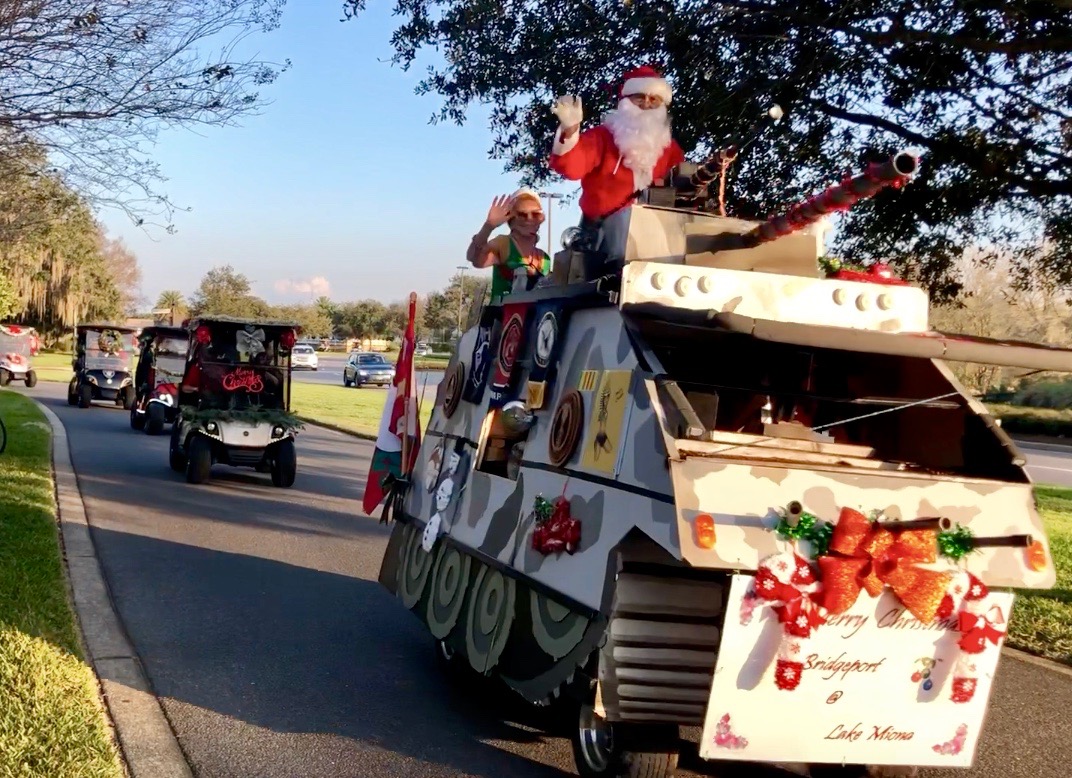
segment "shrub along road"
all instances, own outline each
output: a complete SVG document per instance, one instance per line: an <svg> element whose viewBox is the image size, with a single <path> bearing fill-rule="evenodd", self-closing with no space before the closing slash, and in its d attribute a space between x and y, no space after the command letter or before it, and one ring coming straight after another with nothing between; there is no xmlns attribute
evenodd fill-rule
<svg viewBox="0 0 1072 778"><path fill-rule="evenodd" d="M167 437L152 438L129 429L126 413L110 407L69 408L63 398L63 386L42 384L31 392L51 407L64 422L102 564L120 615L198 778L336 776L558 776L574 774L567 741L508 694L452 689L434 667L431 641L412 616L375 581L389 531L358 510L371 450L369 443L311 427L299 436L299 474L293 490L274 489L263 474L217 467L212 484L193 487L167 468ZM1072 754L1072 677L1007 655L1003 660L976 766L972 771L925 771L927 778L1065 777ZM782 769L702 764L687 745L682 775L787 776Z"/></svg>

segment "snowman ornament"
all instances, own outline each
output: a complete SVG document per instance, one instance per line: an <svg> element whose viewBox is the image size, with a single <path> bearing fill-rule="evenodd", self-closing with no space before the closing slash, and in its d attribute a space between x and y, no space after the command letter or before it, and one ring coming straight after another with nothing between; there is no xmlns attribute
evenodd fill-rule
<svg viewBox="0 0 1072 778"><path fill-rule="evenodd" d="M436 511L427 523L422 536L422 547L424 551L430 553L439 535L443 520L442 515L448 508L454 495L454 479L460 460L460 455L456 452L452 452L449 457L447 475L440 484L435 494L435 503Z"/></svg>

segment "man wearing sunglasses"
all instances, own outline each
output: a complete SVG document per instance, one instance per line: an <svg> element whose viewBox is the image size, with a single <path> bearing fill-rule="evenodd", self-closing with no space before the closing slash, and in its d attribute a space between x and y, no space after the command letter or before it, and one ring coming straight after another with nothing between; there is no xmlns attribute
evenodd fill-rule
<svg viewBox="0 0 1072 778"><path fill-rule="evenodd" d="M508 295L514 288L515 277L519 272L529 278L525 288L532 288L539 279L550 272L551 260L548 254L537 247L540 227L544 220L541 200L536 192L523 187L511 196L502 195L494 198L483 226L473 237L467 252L467 260L477 268L494 267L491 288L491 299ZM488 240L491 232L507 223L511 232Z"/></svg>
<svg viewBox="0 0 1072 778"><path fill-rule="evenodd" d="M583 114L580 98L572 95L558 98L552 110L559 118L560 126L556 133L549 162L551 168L569 180L580 180L582 191L579 206L586 221L596 223L631 203L640 192L654 183L659 183L685 158L682 149L672 137L667 108L672 96L670 85L653 68L645 66L626 73L620 90L617 109L607 113L599 126L579 132Z"/></svg>

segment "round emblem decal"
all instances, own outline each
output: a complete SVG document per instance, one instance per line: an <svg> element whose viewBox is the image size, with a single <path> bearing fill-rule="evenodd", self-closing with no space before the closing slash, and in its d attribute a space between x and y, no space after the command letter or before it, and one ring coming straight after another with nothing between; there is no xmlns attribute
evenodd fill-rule
<svg viewBox="0 0 1072 778"><path fill-rule="evenodd" d="M538 324L536 342L534 352L534 359L537 366L541 368L547 368L550 362L552 353L557 339L558 329L557 319L554 313L549 311L541 319Z"/></svg>
<svg viewBox="0 0 1072 778"><path fill-rule="evenodd" d="M563 467L572 456L579 442L583 425L583 400L581 394L575 389L570 389L561 398L552 418L549 440L549 460L554 467Z"/></svg>
<svg viewBox="0 0 1072 778"><path fill-rule="evenodd" d="M512 373L514 364L517 359L523 333L523 320L520 314L513 314L506 324L502 335L498 352L498 368L501 373L508 376Z"/></svg>

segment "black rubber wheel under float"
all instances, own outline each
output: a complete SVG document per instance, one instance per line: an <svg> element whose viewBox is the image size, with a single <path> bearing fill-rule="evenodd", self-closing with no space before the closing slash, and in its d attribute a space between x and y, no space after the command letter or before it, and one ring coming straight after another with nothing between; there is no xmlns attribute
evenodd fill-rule
<svg viewBox="0 0 1072 778"><path fill-rule="evenodd" d="M78 407L87 408L91 405L93 393L92 386L86 384L82 384L78 391Z"/></svg>
<svg viewBox="0 0 1072 778"><path fill-rule="evenodd" d="M34 387L37 383L37 373L33 370L29 370L25 377L25 385L29 388Z"/></svg>
<svg viewBox="0 0 1072 778"><path fill-rule="evenodd" d="M136 407L130 409L130 425L133 430L142 430L145 426L145 422L146 420L144 415L138 413Z"/></svg>
<svg viewBox="0 0 1072 778"><path fill-rule="evenodd" d="M576 723L571 732L571 746L578 773L584 778L672 778L676 775L680 744L680 734L677 725L651 724L613 724L596 717L590 701L578 705Z"/></svg>

